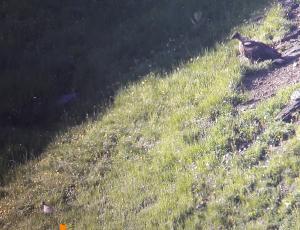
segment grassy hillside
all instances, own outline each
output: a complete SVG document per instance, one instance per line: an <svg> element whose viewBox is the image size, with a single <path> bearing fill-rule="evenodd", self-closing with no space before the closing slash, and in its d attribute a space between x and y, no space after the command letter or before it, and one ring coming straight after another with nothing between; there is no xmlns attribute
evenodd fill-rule
<svg viewBox="0 0 300 230"><path fill-rule="evenodd" d="M186 2L179 0L154 2L149 0L114 1L110 0L84 2L80 0L57 1L47 0L43 1L29 0L25 3L15 0L0 3L1 31L0 47L2 51L0 55L1 78L0 76L0 178L11 167L39 155L59 132L75 124L79 124L88 117L93 117L101 111L103 106L114 100L113 96L118 89L151 73L157 73L163 75L192 58L197 57L205 48L213 46L215 42L225 37L233 27L239 24L256 10L266 6L268 0L246 2L242 0L235 0L229 3L221 0L208 1L190 0ZM59 104L61 97L76 92L76 99L67 104Z"/></svg>
<svg viewBox="0 0 300 230"><path fill-rule="evenodd" d="M236 56L235 43L224 39L213 47L166 73L150 73L134 83L129 84L119 92L110 108L96 120L71 129L63 135L56 137L47 147L40 158L33 160L11 172L4 186L0 188L0 226L8 228L12 226L16 229L34 228L39 229L55 228L61 222L77 229L128 229L155 228L198 229L217 228L226 229L236 227L242 229L281 228L288 229L299 225L299 145L297 141L300 132L295 125L278 122L274 118L288 98L293 88L286 89L274 98L263 102L256 108L241 112L234 107L248 96L236 90L246 73L262 68L268 68L268 63L252 66L248 64L242 64ZM271 38L279 38L289 29L281 6L274 5L266 13L266 17L260 25L242 24L235 28L251 36L269 42ZM257 1L231 1L232 11L227 14L229 35L229 28L248 16L253 9L257 9ZM48 216L41 214L37 206L44 200L55 206L56 210L55 214ZM284 147L277 145L284 140L286 141ZM75 184L75 192L71 189ZM239 17L234 16L239 11ZM247 9L245 12L238 9Z"/></svg>
<svg viewBox="0 0 300 230"><path fill-rule="evenodd" d="M219 0L209 1L201 1L191 0L184 4L181 0L169 1L165 0L157 2L147 0L139 1L92 1L86 4L79 0L57 1L42 1L30 0L24 3L14 0L1 4L0 11L2 19L1 24L1 32L3 36L0 41L1 52L0 109L0 124L30 125L60 118L58 111L63 108L55 108L56 102L60 96L73 92L78 92L76 108L72 110L73 116L78 119L87 112L93 111L93 106L98 106L100 101L109 96L123 84L140 76L150 72L167 70L181 62L199 54L200 50L211 45L227 33L234 26L239 23L255 9L263 6L267 1L254 1L250 3L245 3L241 0L236 0L229 4ZM194 14L198 15L197 20L193 19ZM229 12L229 11L235 14L234 18Z"/></svg>

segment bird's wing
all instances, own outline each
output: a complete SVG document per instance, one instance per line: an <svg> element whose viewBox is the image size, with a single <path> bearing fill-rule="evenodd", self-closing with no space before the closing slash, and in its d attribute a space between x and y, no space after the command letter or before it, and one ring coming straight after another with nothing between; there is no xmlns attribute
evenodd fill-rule
<svg viewBox="0 0 300 230"><path fill-rule="evenodd" d="M249 40L249 41L242 42L243 46L248 48L252 48L258 46L258 42Z"/></svg>
<svg viewBox="0 0 300 230"><path fill-rule="evenodd" d="M268 49L275 50L275 49L268 45L264 43L256 41L251 40L249 41L243 42L243 45L246 47L252 48L253 47L257 47L261 49Z"/></svg>
<svg viewBox="0 0 300 230"><path fill-rule="evenodd" d="M262 49L264 49L265 54L266 54L271 57L274 58L280 58L281 56L281 54L275 49L263 43L259 44L261 45Z"/></svg>
<svg viewBox="0 0 300 230"><path fill-rule="evenodd" d="M258 42L253 41L250 41L243 43L243 46L246 53L250 53L251 55L252 57L252 55L257 53L260 52L261 48L261 47Z"/></svg>
<svg viewBox="0 0 300 230"><path fill-rule="evenodd" d="M248 42L244 42L243 44L246 50L251 50L252 53L259 53L261 57L265 56L269 58L280 58L281 56L281 54L275 49L261 42L253 41L246 41Z"/></svg>

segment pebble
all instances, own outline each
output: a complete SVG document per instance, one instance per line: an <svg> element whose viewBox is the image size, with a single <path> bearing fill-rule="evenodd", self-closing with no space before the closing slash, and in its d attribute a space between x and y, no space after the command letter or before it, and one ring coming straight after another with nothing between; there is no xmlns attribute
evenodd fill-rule
<svg viewBox="0 0 300 230"><path fill-rule="evenodd" d="M290 100L293 101L298 100L300 97L300 90L295 90L297 91L294 91L290 97Z"/></svg>

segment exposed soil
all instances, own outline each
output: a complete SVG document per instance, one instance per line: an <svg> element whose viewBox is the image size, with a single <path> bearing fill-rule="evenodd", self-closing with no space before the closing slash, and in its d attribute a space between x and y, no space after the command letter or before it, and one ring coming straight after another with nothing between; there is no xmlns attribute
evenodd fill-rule
<svg viewBox="0 0 300 230"><path fill-rule="evenodd" d="M259 101L269 98L275 95L279 89L284 87L288 85L292 85L300 82L300 63L299 59L300 55L300 9L299 4L295 4L290 0L278 0L285 8L287 17L291 20L293 26L291 32L287 34L284 38L279 41L275 43L275 48L281 52L282 52L283 56L286 61L283 65L277 65L274 62L274 68L271 68L270 70L252 73L248 74L244 79L243 83L243 87L249 94L249 100L239 108L243 110L250 107L254 107Z"/></svg>

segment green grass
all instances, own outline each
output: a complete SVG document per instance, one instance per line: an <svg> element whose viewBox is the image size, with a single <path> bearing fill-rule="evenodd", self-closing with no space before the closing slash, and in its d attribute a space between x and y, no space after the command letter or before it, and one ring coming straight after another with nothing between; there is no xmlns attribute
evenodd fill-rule
<svg viewBox="0 0 300 230"><path fill-rule="evenodd" d="M243 229L292 228L299 225L299 170L300 164L298 139L300 130L294 125L276 121L275 118L293 90L299 85L282 90L277 96L261 103L256 108L241 112L236 111L234 104L247 99L237 89L245 73L253 70L240 62L236 55L235 42L220 43L169 73L161 74L154 73L147 75L138 82L129 84L120 91L111 107L96 120L71 129L64 135L55 137L41 157L21 166L10 174L10 182L0 189L0 210L3 217L0 223L7 226L11 225L16 229L34 228L39 229L55 228L60 222L76 229L195 229L219 228L224 229L234 228ZM232 30L245 31L250 37L258 37L266 41L272 38L280 38L289 28L281 7L274 4L261 25L246 24ZM40 213L38 206L43 199L56 207L55 215L47 216ZM69 195L68 188L73 183L76 187L76 196ZM284 141L284 146L278 146Z"/></svg>
<svg viewBox="0 0 300 230"><path fill-rule="evenodd" d="M190 0L186 3L180 0L152 2L147 0L137 1L114 1L110 0L83 2L79 0L71 0L63 2L48 0L41 1L29 0L24 4L16 0L11 0L0 5L0 13L3 22L0 31L3 36L0 40L4 60L1 64L0 91L0 182L10 165L18 164L35 157L42 153L52 139L67 127L84 122L86 117L95 117L109 102L120 88L142 78L149 73L157 74L157 78L168 76L165 72L169 72L203 53L205 49L213 47L216 42L225 38L233 27L238 25L253 12L267 6L270 0L255 0L251 1L235 0L229 3L222 0ZM65 106L57 106L58 97L74 91L78 94L76 100ZM203 15L197 23L191 23L195 13Z"/></svg>

